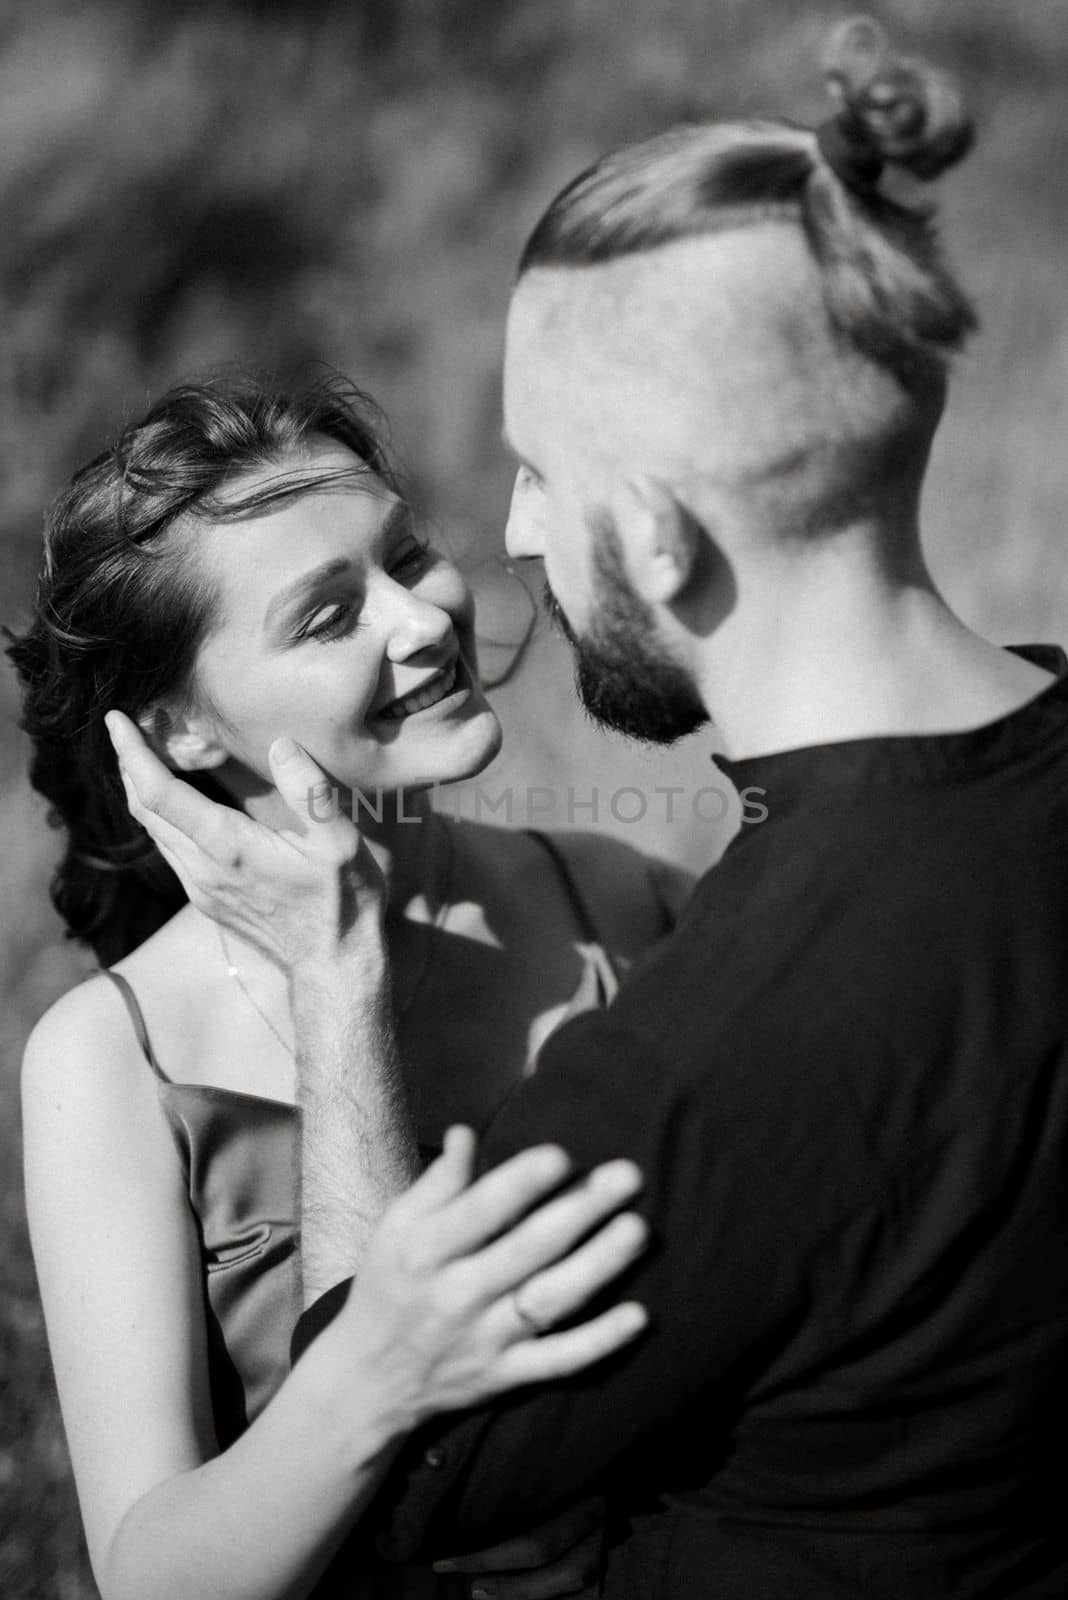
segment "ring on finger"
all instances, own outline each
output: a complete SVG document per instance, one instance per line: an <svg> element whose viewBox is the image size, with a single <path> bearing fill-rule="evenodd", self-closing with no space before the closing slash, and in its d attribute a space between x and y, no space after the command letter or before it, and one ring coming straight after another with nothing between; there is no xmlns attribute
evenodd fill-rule
<svg viewBox="0 0 1068 1600"><path fill-rule="evenodd" d="M535 1337L543 1335L551 1327L551 1322L541 1320L524 1307L520 1298L522 1289L511 1292L511 1300L513 1309L523 1326L525 1331Z"/></svg>

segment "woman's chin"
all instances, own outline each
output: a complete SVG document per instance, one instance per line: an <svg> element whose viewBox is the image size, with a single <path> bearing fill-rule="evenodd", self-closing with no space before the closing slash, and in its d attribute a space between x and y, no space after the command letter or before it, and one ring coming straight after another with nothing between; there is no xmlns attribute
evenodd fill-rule
<svg viewBox="0 0 1068 1600"><path fill-rule="evenodd" d="M480 705L472 708L462 722L448 729L438 729L435 737L410 741L402 736L390 745L387 758L374 773L334 772L334 779L350 791L381 793L426 790L463 781L485 771L501 749L502 733L499 720L484 699Z"/></svg>
<svg viewBox="0 0 1068 1600"><path fill-rule="evenodd" d="M503 737L499 721L485 700L457 731L455 736L447 741L447 749L442 749L440 761L433 763L437 769L430 782L437 784L450 784L476 776L487 768L500 751Z"/></svg>
<svg viewBox="0 0 1068 1600"><path fill-rule="evenodd" d="M469 759L452 776L438 780L444 782L455 782L473 777L484 771L494 760L502 747L503 733L500 723L494 711L486 703L471 723L472 732L478 735L472 742L472 748Z"/></svg>

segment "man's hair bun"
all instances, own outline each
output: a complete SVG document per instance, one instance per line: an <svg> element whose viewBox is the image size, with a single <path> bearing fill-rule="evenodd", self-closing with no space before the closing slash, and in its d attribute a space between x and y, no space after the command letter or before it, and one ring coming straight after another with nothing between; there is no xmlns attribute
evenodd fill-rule
<svg viewBox="0 0 1068 1600"><path fill-rule="evenodd" d="M973 142L973 126L957 87L947 75L920 62L893 55L882 27L871 18L860 16L845 21L832 32L824 51L823 62L828 88L840 107L832 120L845 146L851 147L858 159L900 166L924 181L933 179L964 156Z"/></svg>

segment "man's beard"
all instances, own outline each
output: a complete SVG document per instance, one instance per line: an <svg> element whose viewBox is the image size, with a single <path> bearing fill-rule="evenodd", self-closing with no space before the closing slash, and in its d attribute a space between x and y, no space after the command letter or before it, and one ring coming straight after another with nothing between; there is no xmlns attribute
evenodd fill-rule
<svg viewBox="0 0 1068 1600"><path fill-rule="evenodd" d="M710 718L688 673L668 656L657 640L653 612L632 587L626 573L618 532L603 513L593 525L594 611L588 632L580 638L571 626L547 581L543 598L550 618L573 646L576 689L586 711L599 724L635 740L667 746L705 725Z"/></svg>

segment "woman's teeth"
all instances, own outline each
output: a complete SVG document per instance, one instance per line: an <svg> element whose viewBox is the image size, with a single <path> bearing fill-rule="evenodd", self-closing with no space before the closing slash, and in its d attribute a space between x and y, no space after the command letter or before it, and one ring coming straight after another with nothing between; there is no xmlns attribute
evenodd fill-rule
<svg viewBox="0 0 1068 1600"><path fill-rule="evenodd" d="M457 674L457 664L455 660L428 682L412 693L387 705L379 714L383 719L398 720L429 707L447 696L453 689Z"/></svg>

